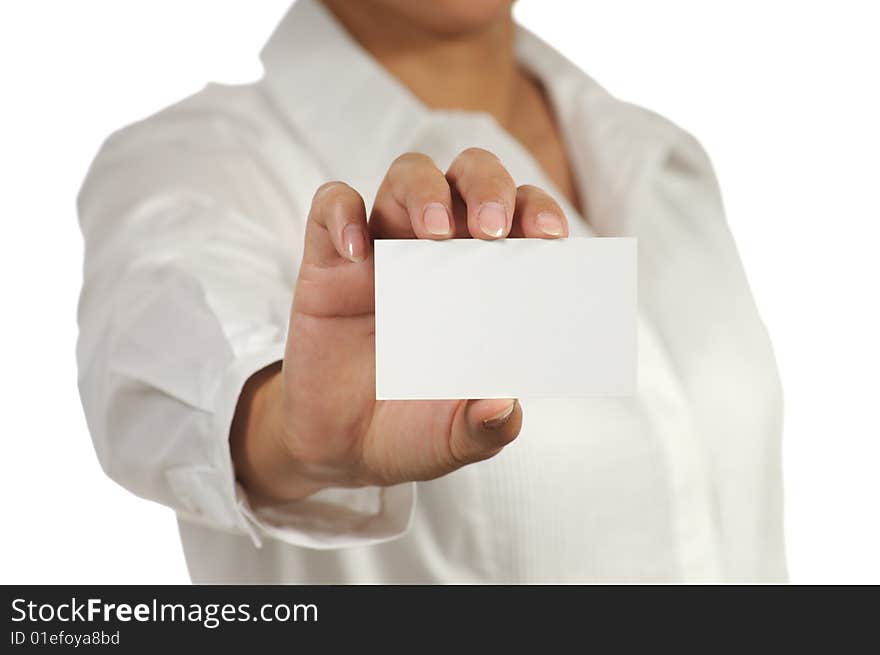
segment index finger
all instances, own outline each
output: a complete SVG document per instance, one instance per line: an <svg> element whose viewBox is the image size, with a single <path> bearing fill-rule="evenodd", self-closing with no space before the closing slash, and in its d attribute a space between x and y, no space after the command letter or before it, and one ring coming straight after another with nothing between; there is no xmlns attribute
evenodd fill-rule
<svg viewBox="0 0 880 655"><path fill-rule="evenodd" d="M378 191L369 220L371 234L376 238L400 238L445 239L454 236L451 191L444 175L427 155L416 153L406 153L395 160L390 167Z"/></svg>

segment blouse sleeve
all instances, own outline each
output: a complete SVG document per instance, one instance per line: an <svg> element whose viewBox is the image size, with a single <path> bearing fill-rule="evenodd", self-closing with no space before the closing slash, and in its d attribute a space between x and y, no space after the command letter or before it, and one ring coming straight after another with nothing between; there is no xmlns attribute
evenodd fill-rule
<svg viewBox="0 0 880 655"><path fill-rule="evenodd" d="M80 331L77 349L80 394L97 455L106 474L133 493L173 508L183 519L250 536L257 546L266 536L309 548L334 548L380 542L401 535L409 525L415 502L415 484L357 489L329 489L289 505L255 511L235 479L227 437L241 389L251 375L283 357L289 309L302 246L305 212L272 171L260 125L224 112L177 106L111 136L96 157L80 192L78 207L85 248L84 277L78 316ZM312 177L315 173L304 160L298 174Z"/></svg>

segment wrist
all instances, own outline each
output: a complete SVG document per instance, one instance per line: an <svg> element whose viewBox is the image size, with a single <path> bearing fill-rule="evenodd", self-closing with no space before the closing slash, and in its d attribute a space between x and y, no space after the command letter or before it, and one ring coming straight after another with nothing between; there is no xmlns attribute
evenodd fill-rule
<svg viewBox="0 0 880 655"><path fill-rule="evenodd" d="M326 487L325 483L310 478L304 474L303 468L294 458L286 444L282 375L280 362L256 373L247 381L240 396L230 434L230 445L236 478L245 489L253 505L267 505L300 500Z"/></svg>

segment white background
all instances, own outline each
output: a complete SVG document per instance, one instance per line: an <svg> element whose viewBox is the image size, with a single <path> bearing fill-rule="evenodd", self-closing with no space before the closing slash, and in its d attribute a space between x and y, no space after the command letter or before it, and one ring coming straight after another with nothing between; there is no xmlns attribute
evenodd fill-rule
<svg viewBox="0 0 880 655"><path fill-rule="evenodd" d="M880 352L878 225L880 221L880 98L877 67L880 51L874 3L858 0L827 2L656 0L591 1L519 0L516 12L522 21L569 56L617 95L659 111L695 133L712 155L721 180L729 216L760 309L773 338L786 392L785 460L788 556L794 582L880 582L880 427L878 423ZM73 1L0 4L0 146L2 323L0 393L2 405L2 526L0 582L174 583L188 581L171 511L130 495L103 476L93 453L78 400L74 354L76 305L82 253L74 206L75 194L89 163L105 134L199 89L205 81L243 82L260 75L256 53L287 6L287 0L87 0Z"/></svg>

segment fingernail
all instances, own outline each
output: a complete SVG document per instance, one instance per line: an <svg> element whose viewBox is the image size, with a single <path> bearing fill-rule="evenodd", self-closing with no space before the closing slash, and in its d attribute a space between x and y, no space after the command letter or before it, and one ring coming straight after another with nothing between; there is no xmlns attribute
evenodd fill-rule
<svg viewBox="0 0 880 655"><path fill-rule="evenodd" d="M500 428L508 422L516 405L516 400L514 400L503 411L488 419L482 421L483 428L489 430L494 430Z"/></svg>
<svg viewBox="0 0 880 655"><path fill-rule="evenodd" d="M451 226L449 214L445 206L439 203L431 203L426 206L423 217L425 226L429 233L439 236L449 235Z"/></svg>
<svg viewBox="0 0 880 655"><path fill-rule="evenodd" d="M564 235L564 228L561 218L556 214L548 212L540 212L536 218L536 224L539 230L546 235L556 237Z"/></svg>
<svg viewBox="0 0 880 655"><path fill-rule="evenodd" d="M506 227L507 217L505 208L500 203L490 202L483 205L479 211L478 217L478 221L480 228L486 235L494 238L501 237L504 233Z"/></svg>
<svg viewBox="0 0 880 655"><path fill-rule="evenodd" d="M345 226L342 232L342 236L343 244L347 258L354 262L361 262L366 258L367 252L367 243L363 228L360 225L350 224Z"/></svg>

